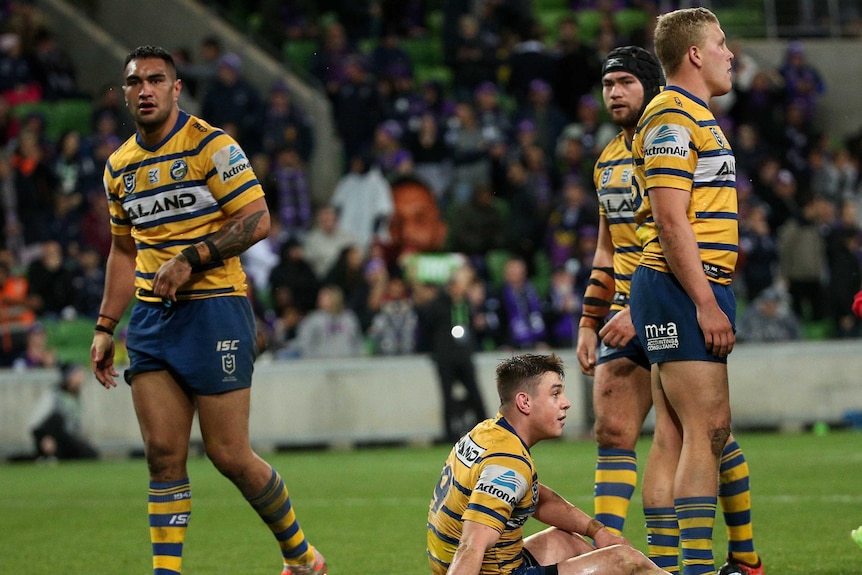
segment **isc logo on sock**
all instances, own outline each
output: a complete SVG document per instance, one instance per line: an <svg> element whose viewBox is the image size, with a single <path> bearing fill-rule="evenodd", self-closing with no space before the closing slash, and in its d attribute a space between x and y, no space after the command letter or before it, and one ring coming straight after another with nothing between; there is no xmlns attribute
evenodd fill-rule
<svg viewBox="0 0 862 575"><path fill-rule="evenodd" d="M190 514L186 513L181 514L176 514L171 517L169 524L172 525L185 525L189 523Z"/></svg>
<svg viewBox="0 0 862 575"><path fill-rule="evenodd" d="M239 340L223 340L217 342L216 351L234 351L238 349Z"/></svg>

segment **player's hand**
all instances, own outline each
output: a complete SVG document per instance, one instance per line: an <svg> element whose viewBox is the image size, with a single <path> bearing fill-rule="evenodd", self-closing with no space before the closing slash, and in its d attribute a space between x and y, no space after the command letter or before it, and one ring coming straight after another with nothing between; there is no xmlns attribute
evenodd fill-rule
<svg viewBox="0 0 862 575"><path fill-rule="evenodd" d="M615 534L606 528L602 528L595 534L594 541L596 548L602 548L614 545L622 545L631 546L630 542L625 537Z"/></svg>
<svg viewBox="0 0 862 575"><path fill-rule="evenodd" d="M114 366L114 354L115 348L113 336L109 334L101 332L96 332L94 336L90 351L91 367L98 381L107 389L111 387L116 387L116 381L113 379L119 375Z"/></svg>
<svg viewBox="0 0 862 575"><path fill-rule="evenodd" d="M601 329L598 335L606 346L613 348L624 348L628 343L636 334L634 326L631 319L630 308L626 307L614 315Z"/></svg>
<svg viewBox="0 0 862 575"><path fill-rule="evenodd" d="M730 354L733 349L735 342L735 335L731 324L726 314L716 304L705 309L697 309L697 321L703 333L707 351L711 352L716 358L723 358Z"/></svg>
<svg viewBox="0 0 862 575"><path fill-rule="evenodd" d="M580 368L583 374L588 375L594 375L597 358L596 353L598 341L598 335L593 328L583 327L578 329L578 335L576 348L576 352Z"/></svg>
<svg viewBox="0 0 862 575"><path fill-rule="evenodd" d="M188 262L179 260L175 257L170 259L162 265L156 273L153 279L153 294L158 297L176 302L176 293L179 287L185 284L188 280L191 274L192 267Z"/></svg>

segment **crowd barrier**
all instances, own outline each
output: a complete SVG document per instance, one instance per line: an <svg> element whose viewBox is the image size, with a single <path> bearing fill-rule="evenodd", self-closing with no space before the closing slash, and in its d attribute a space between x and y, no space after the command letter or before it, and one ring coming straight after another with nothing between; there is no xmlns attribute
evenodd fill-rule
<svg viewBox="0 0 862 575"><path fill-rule="evenodd" d="M442 430L441 402L434 368L427 356L414 357L273 361L263 357L257 362L253 387L250 429L251 440L259 451L308 447L353 447L368 444L429 443L438 439ZM801 429L814 423L843 424L862 410L862 341L825 341L737 345L729 362L731 398L735 428ZM140 451L141 441L128 386L121 382L116 389L105 390L91 377L82 394L85 433L106 453L127 454ZM0 372L0 456L32 449L27 425L28 417L41 393L57 381L56 371L41 370ZM587 437L590 426L590 379L581 376L573 350L558 351L567 365L567 395L572 403L564 434L572 439ZM476 364L487 410L493 414L498 406L493 373L498 361L512 352L499 351L476 354ZM192 439L201 440L195 428Z"/></svg>

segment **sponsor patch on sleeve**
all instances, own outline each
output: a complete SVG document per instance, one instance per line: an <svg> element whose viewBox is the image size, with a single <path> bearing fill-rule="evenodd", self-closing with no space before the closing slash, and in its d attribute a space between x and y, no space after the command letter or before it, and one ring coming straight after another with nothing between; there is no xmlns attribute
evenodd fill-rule
<svg viewBox="0 0 862 575"><path fill-rule="evenodd" d="M213 153L213 161L222 183L226 183L247 170L251 169L251 164L244 152L238 144L232 143Z"/></svg>
<svg viewBox="0 0 862 575"><path fill-rule="evenodd" d="M529 487L528 481L519 473L510 468L498 465L488 465L482 472L473 490L481 492L504 502L513 509L526 493Z"/></svg>
<svg viewBox="0 0 862 575"><path fill-rule="evenodd" d="M654 128L648 129L644 136L644 158L659 156L683 158L688 158L690 150L690 135L688 130L684 126L673 124L664 124Z"/></svg>

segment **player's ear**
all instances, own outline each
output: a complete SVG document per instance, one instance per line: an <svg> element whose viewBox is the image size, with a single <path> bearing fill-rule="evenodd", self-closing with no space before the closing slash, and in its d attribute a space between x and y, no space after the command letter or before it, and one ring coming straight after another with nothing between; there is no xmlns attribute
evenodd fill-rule
<svg viewBox="0 0 862 575"><path fill-rule="evenodd" d="M520 412L526 415L531 412L531 399L529 395L525 392L519 392L515 398L515 404Z"/></svg>

